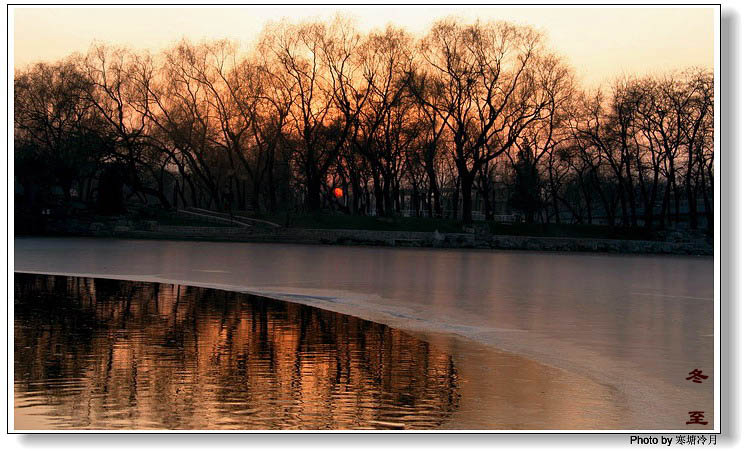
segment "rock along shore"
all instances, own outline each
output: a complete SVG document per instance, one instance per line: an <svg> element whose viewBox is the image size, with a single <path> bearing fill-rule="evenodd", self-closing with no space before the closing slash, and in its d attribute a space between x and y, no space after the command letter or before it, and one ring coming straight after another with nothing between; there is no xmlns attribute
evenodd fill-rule
<svg viewBox="0 0 749 451"><path fill-rule="evenodd" d="M319 229L232 227L212 227L168 226L155 224L139 225L132 224L109 227L103 224L93 224L86 230L59 230L60 234L83 236L150 239L292 243L303 244L366 245L404 247L461 248L566 252L594 252L635 254L713 255L713 245L705 241L690 241L678 242L559 237L513 236L478 233L454 233L331 229Z"/></svg>

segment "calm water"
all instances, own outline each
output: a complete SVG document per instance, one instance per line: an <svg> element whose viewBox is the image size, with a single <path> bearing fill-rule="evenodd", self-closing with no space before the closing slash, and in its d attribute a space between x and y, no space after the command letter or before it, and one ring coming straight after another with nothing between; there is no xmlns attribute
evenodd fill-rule
<svg viewBox="0 0 749 451"><path fill-rule="evenodd" d="M401 429L431 429L439 426L459 405L458 377L452 358L408 334L379 324L307 306L233 292L179 285L88 278L16 274L14 306L16 428L137 429L352 429L356 428Z"/></svg>

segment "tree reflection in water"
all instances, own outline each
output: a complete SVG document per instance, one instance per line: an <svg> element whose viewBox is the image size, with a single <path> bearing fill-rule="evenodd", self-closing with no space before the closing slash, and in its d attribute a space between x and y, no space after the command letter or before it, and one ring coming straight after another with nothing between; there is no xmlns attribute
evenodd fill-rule
<svg viewBox="0 0 749 451"><path fill-rule="evenodd" d="M311 307L232 292L186 286L72 277L15 274L15 403L17 428L190 429L326 429L391 428L428 429L438 426L458 406L457 374L450 356L399 330L360 319ZM39 419L39 426L18 424L19 413Z"/></svg>

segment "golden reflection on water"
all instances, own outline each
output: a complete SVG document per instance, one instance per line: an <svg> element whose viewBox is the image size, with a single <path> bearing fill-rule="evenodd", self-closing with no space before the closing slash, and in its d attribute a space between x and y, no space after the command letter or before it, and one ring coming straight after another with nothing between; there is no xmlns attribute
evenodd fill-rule
<svg viewBox="0 0 749 451"><path fill-rule="evenodd" d="M393 429L428 429L440 426L457 407L458 400L457 375L452 358L421 340L386 326L315 308L238 293L186 286L72 277L15 274L15 429Z"/></svg>

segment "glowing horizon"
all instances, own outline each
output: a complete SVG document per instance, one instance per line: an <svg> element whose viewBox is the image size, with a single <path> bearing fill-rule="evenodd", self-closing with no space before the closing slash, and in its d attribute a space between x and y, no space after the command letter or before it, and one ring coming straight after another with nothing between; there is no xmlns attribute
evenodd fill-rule
<svg viewBox="0 0 749 451"><path fill-rule="evenodd" d="M503 20L533 26L546 34L548 46L568 61L583 86L591 87L610 82L622 75L641 75L658 74L697 66L714 70L714 8L655 8L557 7L517 8L495 7L473 8L437 7L289 7L199 8L194 7L166 8L103 8L46 7L42 8L13 8L13 66L18 69L40 61L53 62L77 52L85 52L94 41L157 52L186 37L192 41L226 39L250 45L267 22L285 19L292 21L316 19L326 20L338 12L353 17L362 33L391 24L402 27L418 36L423 35L434 20L448 16L458 16L467 21L482 20Z"/></svg>

